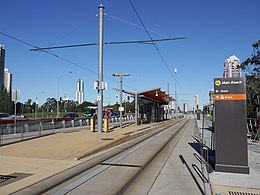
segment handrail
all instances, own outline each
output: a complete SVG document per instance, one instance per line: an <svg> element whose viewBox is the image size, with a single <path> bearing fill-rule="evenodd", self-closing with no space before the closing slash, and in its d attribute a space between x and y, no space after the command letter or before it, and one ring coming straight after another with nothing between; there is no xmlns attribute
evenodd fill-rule
<svg viewBox="0 0 260 195"><path fill-rule="evenodd" d="M52 134L64 131L68 131L68 128L72 129L70 130L75 130L75 128L80 127L86 126L86 127L90 125L90 118L46 118L42 119L37 119L20 121L16 123L15 123L11 120L2 120L0 123L0 146L3 145L9 144L26 140L51 134ZM123 116L123 121L130 121L134 120L134 117L129 117L125 116L124 118ZM118 123L120 119L116 118L110 118L110 123Z"/></svg>

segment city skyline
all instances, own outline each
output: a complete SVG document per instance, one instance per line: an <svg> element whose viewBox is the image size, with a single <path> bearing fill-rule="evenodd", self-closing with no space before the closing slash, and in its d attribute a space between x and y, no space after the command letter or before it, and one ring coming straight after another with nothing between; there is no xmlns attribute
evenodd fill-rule
<svg viewBox="0 0 260 195"><path fill-rule="evenodd" d="M242 61L249 57L252 51L251 45L259 39L259 27L254 25L256 30L247 29L258 21L257 11L260 4L257 0L241 1L222 1L215 2L165 1L166 2L132 1L138 12L153 39L158 39L168 37L186 37L185 40L170 41L157 44L160 52L167 63L167 67L151 44L104 46L104 81L108 83L108 89L104 93L104 101L113 103L117 102L116 95L112 88L118 88L118 81L110 76L115 72L126 72L132 75L124 80L124 89L132 91L144 91L158 87L167 92L167 83L170 83L170 95L174 94L175 80L170 73L177 67L178 71L176 75L178 98L186 100L193 104L193 95L198 94L200 98L200 106L208 102L208 90L213 88L213 78L223 76L223 62L228 56L235 55ZM100 2L92 2L78 1L78 3L45 1L45 3L30 1L23 2L6 1L2 3L2 14L14 13L14 17L7 17L2 22L0 31L13 37L31 44L30 46L4 35L0 33L0 44L5 45L6 53L6 65L13 75L13 89L21 89L21 103L33 98L40 91L45 91L38 100L40 105L49 97L56 97L58 80L60 76L69 71L73 71L72 75L62 78L60 84L60 94L64 94L72 100L75 96L75 82L79 77L86 81L85 89L88 96L86 101L95 101L97 94L92 85L97 79L97 59L98 47L89 47L73 48L52 50L54 56L41 52L32 52L33 46L42 47L88 43L98 42L98 20L96 16ZM105 7L105 41L120 41L143 40L149 39L128 1L105 1L101 1ZM237 33L237 28L243 28L243 37ZM229 10L234 10L243 14L231 14Z"/></svg>
<svg viewBox="0 0 260 195"><path fill-rule="evenodd" d="M76 101L78 104L82 104L85 100L84 84L84 81L81 79L80 78L77 82L76 97Z"/></svg>

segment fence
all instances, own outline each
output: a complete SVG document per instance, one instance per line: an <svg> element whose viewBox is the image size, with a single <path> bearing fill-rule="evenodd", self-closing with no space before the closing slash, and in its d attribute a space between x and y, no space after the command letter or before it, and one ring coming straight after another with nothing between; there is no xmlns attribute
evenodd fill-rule
<svg viewBox="0 0 260 195"><path fill-rule="evenodd" d="M90 124L90 118L78 119L71 119L55 118L53 119L45 119L37 120L21 121L16 123L12 123L0 124L0 146L5 145L11 143L17 142L34 138L47 135L69 130L75 130L75 127L80 127L84 126L88 127ZM118 123L121 119L117 117L112 117L114 118L109 118L109 122L112 123ZM125 121L130 121L134 120L134 116L126 116L122 118L123 123Z"/></svg>
<svg viewBox="0 0 260 195"><path fill-rule="evenodd" d="M257 123L256 118L247 118L247 133L248 137L251 137L253 139L259 139L259 134L257 134Z"/></svg>

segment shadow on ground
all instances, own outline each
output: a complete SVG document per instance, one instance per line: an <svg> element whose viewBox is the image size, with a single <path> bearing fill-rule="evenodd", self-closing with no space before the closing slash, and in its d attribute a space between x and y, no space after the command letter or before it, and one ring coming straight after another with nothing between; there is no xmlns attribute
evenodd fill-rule
<svg viewBox="0 0 260 195"><path fill-rule="evenodd" d="M189 143L189 145L198 153L194 153L194 155L201 163L205 160L208 166L207 165L209 172L212 172L215 168L215 150L212 150L208 147L204 145L204 146L199 142L198 142Z"/></svg>

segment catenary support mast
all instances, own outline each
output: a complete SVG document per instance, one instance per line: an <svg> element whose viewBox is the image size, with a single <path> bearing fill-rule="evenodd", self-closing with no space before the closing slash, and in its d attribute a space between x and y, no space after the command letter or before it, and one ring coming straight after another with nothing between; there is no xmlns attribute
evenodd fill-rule
<svg viewBox="0 0 260 195"><path fill-rule="evenodd" d="M102 4L98 7L99 9L99 45L98 64L98 93L97 97L98 103L98 132L102 133L103 119L103 92L104 88L103 77L103 36L104 28L103 30L104 24L103 25L104 13L104 7Z"/></svg>

